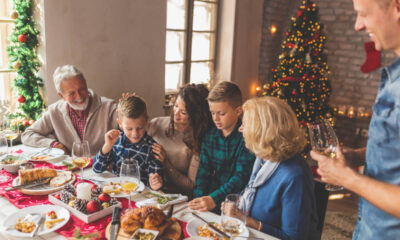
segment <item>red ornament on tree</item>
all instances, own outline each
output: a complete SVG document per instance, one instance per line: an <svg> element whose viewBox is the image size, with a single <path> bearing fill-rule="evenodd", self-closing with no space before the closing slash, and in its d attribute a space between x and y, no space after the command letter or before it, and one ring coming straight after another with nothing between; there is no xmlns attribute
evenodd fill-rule
<svg viewBox="0 0 400 240"><path fill-rule="evenodd" d="M18 37L18 41L21 42L25 43L27 40L26 36L24 34L20 34Z"/></svg>
<svg viewBox="0 0 400 240"><path fill-rule="evenodd" d="M19 101L17 102L24 103L26 99L25 98L23 95L20 95L17 100Z"/></svg>
<svg viewBox="0 0 400 240"><path fill-rule="evenodd" d="M287 35L285 36L289 36L289 32L284 33Z"/></svg>
<svg viewBox="0 0 400 240"><path fill-rule="evenodd" d="M297 92L298 91L294 90L292 91L292 95L297 96Z"/></svg>
<svg viewBox="0 0 400 240"><path fill-rule="evenodd" d="M300 17L302 15L303 11L299 10L297 12L297 17Z"/></svg>

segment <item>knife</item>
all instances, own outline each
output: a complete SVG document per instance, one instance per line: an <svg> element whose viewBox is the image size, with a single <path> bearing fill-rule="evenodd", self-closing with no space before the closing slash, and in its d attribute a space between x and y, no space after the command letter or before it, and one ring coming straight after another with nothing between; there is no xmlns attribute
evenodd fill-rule
<svg viewBox="0 0 400 240"><path fill-rule="evenodd" d="M204 222L212 229L224 237L228 238L229 240L230 238L230 236L229 236L225 233L219 229L214 226L203 218L199 216L199 215L194 212L192 212L193 215L199 219Z"/></svg>
<svg viewBox="0 0 400 240"><path fill-rule="evenodd" d="M111 228L110 229L110 240L116 240L119 231L120 223L120 214L122 209L118 207L114 208L112 216Z"/></svg>
<svg viewBox="0 0 400 240"><path fill-rule="evenodd" d="M38 182L28 184L18 185L12 187L6 188L5 189L6 192L16 189L23 188L28 188L41 185L48 183L50 180L50 178L47 178Z"/></svg>
<svg viewBox="0 0 400 240"><path fill-rule="evenodd" d="M35 228L31 235L31 237L35 237L40 227L45 221L46 217L41 214L40 217L37 227Z"/></svg>

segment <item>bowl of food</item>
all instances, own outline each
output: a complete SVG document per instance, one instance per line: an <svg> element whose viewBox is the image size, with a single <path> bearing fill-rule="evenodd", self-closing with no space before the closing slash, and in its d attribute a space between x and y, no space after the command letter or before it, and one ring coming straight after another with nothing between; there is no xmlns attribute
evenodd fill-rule
<svg viewBox="0 0 400 240"><path fill-rule="evenodd" d="M25 157L21 156L14 156L11 155L7 156L0 161L0 168L4 168L4 170L10 173L17 173L19 169L21 164L23 164L27 162L27 160Z"/></svg>

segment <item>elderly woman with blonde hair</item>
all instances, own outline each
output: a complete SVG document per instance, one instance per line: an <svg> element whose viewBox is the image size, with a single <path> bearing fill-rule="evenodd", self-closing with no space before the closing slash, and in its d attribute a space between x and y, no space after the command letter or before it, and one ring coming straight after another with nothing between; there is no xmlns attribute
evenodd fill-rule
<svg viewBox="0 0 400 240"><path fill-rule="evenodd" d="M244 190L240 208L244 208L248 215L246 221L248 226L282 239L319 239L319 234L317 228L317 217L315 201L313 193L313 179L310 169L304 159L300 154L306 144L304 132L300 127L295 115L290 106L281 100L270 97L249 99L243 106L244 113L242 126L240 130L243 134L246 146L251 151L257 156L249 182ZM223 209L228 211L228 215L234 216L240 213L234 209Z"/></svg>

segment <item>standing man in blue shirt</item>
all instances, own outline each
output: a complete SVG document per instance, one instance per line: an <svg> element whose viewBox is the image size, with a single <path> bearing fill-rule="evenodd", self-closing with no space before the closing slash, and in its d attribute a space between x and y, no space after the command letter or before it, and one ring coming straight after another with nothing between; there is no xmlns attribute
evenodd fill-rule
<svg viewBox="0 0 400 240"><path fill-rule="evenodd" d="M373 114L370 125L368 142L366 148L354 150L338 150L337 159L332 159L312 151L311 156L318 161L318 173L322 176L322 180L329 183L343 186L361 196L359 204L359 215L357 225L353 235L353 239L399 239L400 235L400 58L391 65L382 70L380 86L373 109ZM400 0L353 0L355 10L358 14L354 30L367 32L374 43L377 50L392 50L400 57ZM359 165L365 162L364 176L352 169L353 166Z"/></svg>

